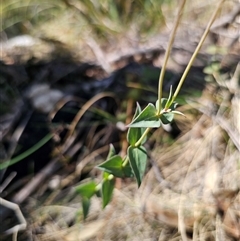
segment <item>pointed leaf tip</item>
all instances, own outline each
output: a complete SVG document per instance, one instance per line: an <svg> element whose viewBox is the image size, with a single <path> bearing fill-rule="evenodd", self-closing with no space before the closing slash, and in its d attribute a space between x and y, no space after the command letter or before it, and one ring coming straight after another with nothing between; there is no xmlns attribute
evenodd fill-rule
<svg viewBox="0 0 240 241"><path fill-rule="evenodd" d="M124 177L124 172L122 166L123 162L122 158L118 155L114 155L116 156L113 156L109 159L97 166L98 169L103 170L103 171L113 175L117 177Z"/></svg>
<svg viewBox="0 0 240 241"><path fill-rule="evenodd" d="M146 167L147 161L147 156L146 149L142 146L138 147L138 148L130 146L128 149L128 155L131 167L136 178L139 187L141 185L142 179L144 175Z"/></svg>
<svg viewBox="0 0 240 241"><path fill-rule="evenodd" d="M109 153L108 152L107 160L111 158L112 156L116 155L116 152L114 147L113 144L110 144Z"/></svg>
<svg viewBox="0 0 240 241"><path fill-rule="evenodd" d="M76 187L76 192L82 196L82 197L91 198L96 192L96 188L97 184L93 181L90 182L81 184L80 185Z"/></svg>
<svg viewBox="0 0 240 241"><path fill-rule="evenodd" d="M149 103L138 115L137 117L133 119L133 120L128 126L128 127L133 128L156 128L160 127L161 123L160 120L157 115L157 110L153 104L151 103Z"/></svg>
<svg viewBox="0 0 240 241"><path fill-rule="evenodd" d="M82 203L83 215L84 221L86 219L89 212L90 206L91 203L89 198L86 197L82 197Z"/></svg>
<svg viewBox="0 0 240 241"><path fill-rule="evenodd" d="M114 188L115 184L115 178L110 178L111 174L105 173L104 174L104 179L102 185L102 196L103 202L102 204L104 209L106 207L111 200L112 198Z"/></svg>

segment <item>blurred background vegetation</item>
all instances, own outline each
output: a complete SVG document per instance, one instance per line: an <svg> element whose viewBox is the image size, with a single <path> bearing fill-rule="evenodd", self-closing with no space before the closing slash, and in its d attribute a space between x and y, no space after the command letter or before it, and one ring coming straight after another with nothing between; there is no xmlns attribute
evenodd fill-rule
<svg viewBox="0 0 240 241"><path fill-rule="evenodd" d="M119 51L130 48L139 48L141 43L146 43L151 46L158 41L158 36L170 31L179 5L178 1L166 0L136 0L132 1L124 0L54 0L47 1L30 0L1 0L1 40L6 41L11 38L20 35L28 34L36 38L56 44L60 44L71 51L78 59L82 59L88 61L93 59L91 51L85 52L89 47L93 48L93 44L99 46L104 53L109 52ZM187 2L182 23L182 30L178 30L178 35L186 35L186 31L194 30L197 37L192 41L198 41L199 34L201 34L215 5L219 1L215 0L209 2L197 0ZM235 3L234 1L227 1L223 10L222 14L226 13L232 9Z"/></svg>
<svg viewBox="0 0 240 241"><path fill-rule="evenodd" d="M20 34L33 33L37 34L40 29L50 27L55 24L58 29L55 29L56 33L60 27L66 30L65 34L69 35L74 29L78 35L81 36L83 31L87 28L90 34L90 32L98 37L105 38L110 35L115 34L125 35L126 31L135 31L139 33L143 33L148 34L160 27L164 22L164 17L162 11L162 5L171 3L171 0L154 0L150 1L138 0L135 1L119 0L114 1L110 0L91 0L93 1L85 0L80 1L76 0L52 0L48 1L24 0L20 1L10 0L3 0L1 6L2 19L1 30L5 32L9 38ZM59 32L59 35L64 34L63 32Z"/></svg>

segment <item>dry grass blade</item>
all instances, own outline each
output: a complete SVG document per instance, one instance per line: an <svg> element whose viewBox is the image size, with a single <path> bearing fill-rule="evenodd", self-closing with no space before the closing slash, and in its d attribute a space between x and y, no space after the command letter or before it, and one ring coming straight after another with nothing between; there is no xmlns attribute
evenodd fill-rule
<svg viewBox="0 0 240 241"><path fill-rule="evenodd" d="M88 61L99 64L110 74L114 67L117 71L109 77L116 76L116 85L110 85L112 93L97 91L83 99L74 97L75 93L69 97L64 83L72 80L68 72L63 81L51 79L56 69L44 70L43 76L50 74L51 87L62 88L65 96L48 116L47 126L53 134L59 134L58 143L53 142L54 148L48 164L14 195L11 200L24 206L28 225L27 233L31 233L33 240L73 240L136 241L141 240L178 241L182 240L203 241L233 241L240 239L240 166L239 157L240 153L239 140L240 127L239 96L239 82L240 64L233 73L233 67L226 58L228 70L220 69L212 74L212 82L204 83L202 69L211 62L221 62L218 66L227 67L221 59L225 57L218 47L230 46L224 38L234 31L238 25L239 4L234 1L226 1L226 7L222 11L227 17L220 18L216 25L211 25L223 1L187 1L185 8L190 7L179 25L184 1L180 2L152 0L120 1L103 0L81 1L72 0L52 1L56 14L44 25L48 11L44 12L42 3L37 1L32 2L26 18L30 24L25 26L46 37L52 46L55 40L68 45L78 62ZM200 55L188 76L191 89L185 95L178 110L184 113L188 117L176 116L176 122L166 131L162 129L154 132L146 146L150 153L151 161L141 187L137 190L136 183L130 178L122 181L121 188L116 186L112 201L105 210L101 211L102 201L94 196L91 205L89 217L83 222L81 199L75 192L75 186L95 177L97 183L103 178L93 167L106 155L110 140L115 144L118 152L125 156L128 143L122 140L125 136L125 126L120 131L116 126L117 121L128 124L131 120L135 100L131 99L128 89L149 93L139 96L139 101L145 104L149 96L156 98L156 86L152 86L155 75L152 68L148 69L149 64L162 66L161 83L167 91L170 85L175 86L179 76L166 82L166 87L162 82L167 62L171 71L183 72L189 59L190 61L175 93L177 95L185 77L198 51ZM109 100L121 97L116 109L111 110L117 118L96 111L95 105L105 97ZM99 65L93 74L76 74L73 85L77 84L83 96L85 88L81 88L82 81L92 79L101 86L95 79L101 79L106 73L98 75ZM43 11L40 26L33 29L34 21L30 20L34 4L38 4ZM206 42L208 46L214 45L216 52L209 54L204 46L199 50L210 28L211 33ZM191 55L197 45L211 12L215 12L192 58ZM68 122L59 122L57 117L72 111ZM197 88L199 78L201 83L201 97L193 97ZM180 5L180 9L175 25L172 25L172 18ZM169 22L165 29L159 28L164 22L162 11ZM74 102L74 110L63 110L69 102ZM23 0L12 6L19 6L30 1ZM30 55L34 59L41 52L34 48L37 54ZM57 183L50 187L50 177ZM2 191L9 181L7 180L0 187ZM169 25L173 30L169 41ZM136 61L140 68L132 65L131 61ZM9 17L13 17L16 12L14 8ZM8 233L17 233L13 227ZM22 229L27 224L22 220ZM229 52L238 52L232 48ZM14 58L6 62L13 63ZM148 19L150 12L155 12ZM164 62L162 55L166 52ZM12 205L14 210L19 206ZM21 10L27 9L25 4ZM127 66L119 71L119 67ZM146 82L139 83L144 78ZM118 95L123 92L124 97ZM62 127L54 129L56 125ZM223 26L222 32L218 31Z"/></svg>
<svg viewBox="0 0 240 241"><path fill-rule="evenodd" d="M177 17L175 21L173 29L168 42L168 46L166 50L163 63L161 72L159 78L159 90L158 99L161 100L162 98L163 83L165 71L167 66L168 58L169 60L170 53L173 43L176 33L177 30L180 23L180 20L182 16L184 7L186 2L185 0L182 0ZM159 101L159 111L161 111L162 107L161 105L161 101Z"/></svg>
<svg viewBox="0 0 240 241"><path fill-rule="evenodd" d="M77 113L69 127L69 130L65 138L64 144L62 148L63 150L67 150L69 146L71 143L71 136L72 136L77 125L80 120L87 110L96 102L101 99L105 97L113 97L114 99L114 94L109 92L110 93L106 93L104 92L96 95L88 101L83 105L78 113Z"/></svg>
<svg viewBox="0 0 240 241"><path fill-rule="evenodd" d="M19 224L5 231L5 234L13 234L13 241L15 241L17 240L17 236L18 232L26 229L27 225L27 223L18 205L14 203L8 201L2 198L0 198L0 204L7 208L12 210L14 211L17 218L18 218Z"/></svg>

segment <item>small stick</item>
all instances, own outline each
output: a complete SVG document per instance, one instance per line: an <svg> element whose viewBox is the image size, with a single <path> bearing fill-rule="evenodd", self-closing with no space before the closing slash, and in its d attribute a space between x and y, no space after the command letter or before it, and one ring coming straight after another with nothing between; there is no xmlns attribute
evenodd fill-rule
<svg viewBox="0 0 240 241"><path fill-rule="evenodd" d="M9 201L6 200L2 198L0 198L0 204L5 207L14 211L15 214L19 221L19 224L16 225L9 229L4 232L6 234L14 234L14 237L18 237L17 236L18 231L23 230L25 230L27 226L27 223L18 205Z"/></svg>

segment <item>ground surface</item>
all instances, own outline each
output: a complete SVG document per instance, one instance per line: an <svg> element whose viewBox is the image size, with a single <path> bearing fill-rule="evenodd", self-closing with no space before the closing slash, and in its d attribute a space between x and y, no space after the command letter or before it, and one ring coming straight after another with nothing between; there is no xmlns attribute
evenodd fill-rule
<svg viewBox="0 0 240 241"><path fill-rule="evenodd" d="M113 27L118 29L115 34L105 28L107 39L98 37L99 29L80 28L85 32L78 34L82 21L74 22L76 11L82 10L82 6L77 5L77 1L66 2L72 6L62 16L40 25L31 32L34 38L27 36L30 46L20 46L9 41L2 51L2 62L0 66L3 90L1 110L1 155L2 163L19 158L19 162L8 167L6 171L1 171L1 197L19 205L27 222L27 229L18 234L18 240L184 240L239 240L240 236L240 161L239 157L240 147L240 112L239 21L234 16L240 13L239 3L232 1L227 2L188 76L179 99L179 108L187 117L177 116L173 125L169 128L154 130L146 146L149 151L149 164L142 186L138 189L135 180L122 180L117 183L112 202L105 210L101 210L101 200L94 197L87 220L83 221L80 196L76 194L75 187L80 183L92 178L99 180L101 176L94 166L106 157L111 142L120 153L126 152L126 140L124 127L133 113L136 100L143 106L157 98L157 80L177 6L173 4L162 6L164 21L149 34L137 30L135 20L128 31L120 29L121 23ZM175 87L201 35L214 7L216 1L206 4L196 0L194 4L188 3L172 52L164 87L166 94L171 84ZM1 204L1 222L3 231L19 223L8 210L3 209ZM11 240L15 232L1 236L2 240ZM36 150L30 149L37 143ZM41 33L40 38L36 31Z"/></svg>

